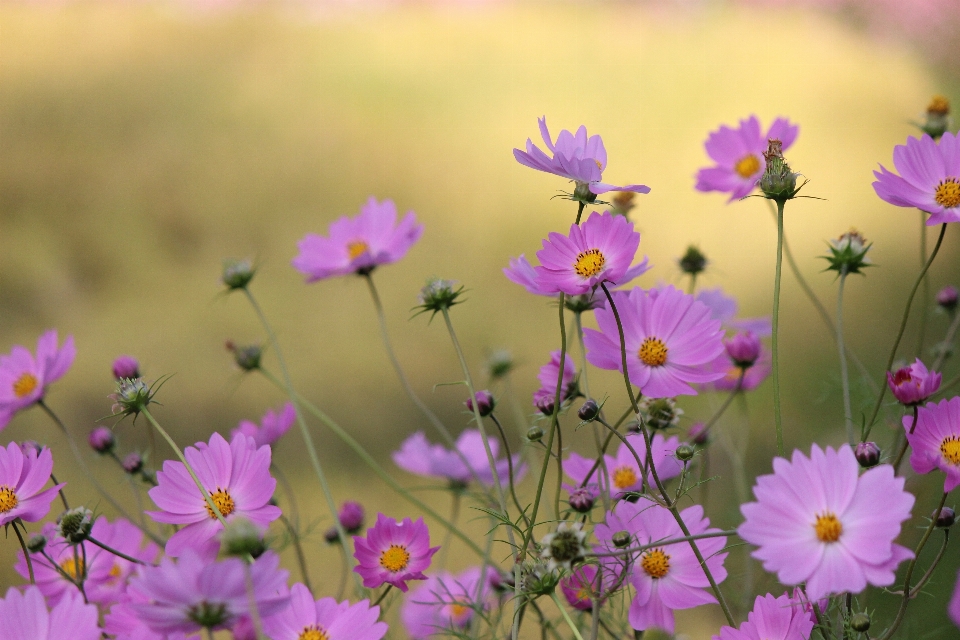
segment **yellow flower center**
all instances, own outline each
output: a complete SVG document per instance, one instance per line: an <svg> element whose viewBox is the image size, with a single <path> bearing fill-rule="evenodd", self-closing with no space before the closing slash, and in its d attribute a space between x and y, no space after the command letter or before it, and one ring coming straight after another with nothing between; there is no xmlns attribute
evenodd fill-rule
<svg viewBox="0 0 960 640"><path fill-rule="evenodd" d="M17 507L18 503L18 499L13 489L7 486L0 486L0 513L6 513Z"/></svg>
<svg viewBox="0 0 960 640"><path fill-rule="evenodd" d="M84 562L82 558L78 561L73 558L69 558L60 564L62 570L75 581L79 580L83 575L85 567Z"/></svg>
<svg viewBox="0 0 960 640"><path fill-rule="evenodd" d="M843 528L842 524L834 514L828 511L820 515L818 515L814 526L817 537L821 542L829 543L833 543L838 541L843 532Z"/></svg>
<svg viewBox="0 0 960 640"><path fill-rule="evenodd" d="M641 566L646 573L653 579L658 579L662 578L668 574L670 569L670 556L665 554L663 550L658 548L649 551L644 554L641 560Z"/></svg>
<svg viewBox="0 0 960 640"><path fill-rule="evenodd" d="M470 611L470 607L459 602L455 602L450 605L450 616L455 620L462 618Z"/></svg>
<svg viewBox="0 0 960 640"><path fill-rule="evenodd" d="M957 178L949 177L941 181L935 189L934 198L937 203L945 208L954 208L960 206L960 182Z"/></svg>
<svg viewBox="0 0 960 640"><path fill-rule="evenodd" d="M13 383L13 392L17 398L22 398L28 395L34 391L38 385L38 381L36 377L29 373L24 373Z"/></svg>
<svg viewBox="0 0 960 640"><path fill-rule="evenodd" d="M960 437L953 435L943 440L940 446L940 451L945 459L955 466L960 466ZM0 496L2 496L2 491L0 491ZM2 511L2 507L0 507L0 511Z"/></svg>
<svg viewBox="0 0 960 640"><path fill-rule="evenodd" d="M605 256L596 248L579 253L573 266L576 273L584 278L588 278L597 275L603 270L606 261Z"/></svg>
<svg viewBox="0 0 960 640"><path fill-rule="evenodd" d="M588 600L592 599L593 595L589 587L583 584L576 593L576 598L579 600Z"/></svg>
<svg viewBox="0 0 960 640"><path fill-rule="evenodd" d="M664 365L667 359L668 349L662 340L654 337L648 337L643 342L638 351L638 356L641 361L648 366L654 367Z"/></svg>
<svg viewBox="0 0 960 640"><path fill-rule="evenodd" d="M737 174L744 178L748 178L754 175L760 168L760 160L755 154L750 154L737 161L734 167Z"/></svg>
<svg viewBox="0 0 960 640"><path fill-rule="evenodd" d="M410 554L404 546L400 545L391 545L388 549L382 552L379 562L382 567L391 572L395 573L405 569L408 565L410 558Z"/></svg>
<svg viewBox="0 0 960 640"><path fill-rule="evenodd" d="M615 469L613 475L613 483L616 488L622 490L635 485L638 479L636 471L632 468L628 466L623 466Z"/></svg>
<svg viewBox="0 0 960 640"><path fill-rule="evenodd" d="M367 243L361 240L358 240L347 243L347 248L349 259L353 260L369 250L369 247Z"/></svg>
<svg viewBox="0 0 960 640"><path fill-rule="evenodd" d="M233 499L227 491L219 488L209 495L223 517L230 515L235 509L235 503ZM205 501L205 507L211 519L217 519L217 516L213 509Z"/></svg>
<svg viewBox="0 0 960 640"><path fill-rule="evenodd" d="M296 640L329 640L329 635L317 625L310 625L305 627Z"/></svg>

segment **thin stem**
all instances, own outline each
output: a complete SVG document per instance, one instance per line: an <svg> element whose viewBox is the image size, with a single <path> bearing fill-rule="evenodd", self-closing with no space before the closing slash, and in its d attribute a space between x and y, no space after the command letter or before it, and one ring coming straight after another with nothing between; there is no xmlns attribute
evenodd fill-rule
<svg viewBox="0 0 960 640"><path fill-rule="evenodd" d="M624 332L620 316L612 297L605 283L601 281L600 285L609 303L615 318L619 335L621 350L621 363L622 373L628 395L633 412L639 415L639 409L636 398L633 392L632 384L629 378Z"/></svg>
<svg viewBox="0 0 960 640"><path fill-rule="evenodd" d="M514 503L522 517L526 520L526 515L516 493L514 475L514 467L511 452L504 429L494 412L490 412L489 416L499 430L505 453L508 465L509 483L509 490Z"/></svg>
<svg viewBox="0 0 960 640"><path fill-rule="evenodd" d="M922 281L938 253L946 231L947 223L943 223L935 247L914 284L908 297L899 329L884 370L884 376L891 368L894 360L909 317L913 300ZM869 420L867 421L865 431L862 440L866 441L879 413L886 392L887 384L882 384L878 397Z"/></svg>
<svg viewBox="0 0 960 640"><path fill-rule="evenodd" d="M288 531L295 551L303 582L309 591L313 593L312 587L307 569L305 556L303 551L298 532L290 520L281 514L280 519Z"/></svg>
<svg viewBox="0 0 960 640"><path fill-rule="evenodd" d="M911 599L917 596L921 590L929 580L939 563L942 559L949 541L949 529L943 529L944 539L940 549L933 561L916 585L911 591L910 597Z"/></svg>
<svg viewBox="0 0 960 640"><path fill-rule="evenodd" d="M245 580L245 584L247 593L251 622L253 627L256 640L263 640L264 637L261 618L256 600L254 587L251 568L249 564L244 564Z"/></svg>
<svg viewBox="0 0 960 640"><path fill-rule="evenodd" d="M837 334L836 339L838 347L841 369L841 377L845 423L848 442L852 447L856 441L855 436L851 405L849 377L846 354L844 346L843 327L843 296L844 286L847 276L847 264L841 266L837 298Z"/></svg>
<svg viewBox="0 0 960 640"><path fill-rule="evenodd" d="M459 514L461 502L461 491L455 489L451 491L452 499L449 521L452 525L456 526ZM450 545L453 534L453 529L448 529L445 535L444 540L441 546L440 557L436 565L442 570L446 565L446 561L448 557Z"/></svg>
<svg viewBox="0 0 960 640"><path fill-rule="evenodd" d="M61 502L64 506L64 510L69 510L70 508L66 497L62 487L58 491ZM51 483L55 486L60 484L56 477L51 473L50 477Z"/></svg>
<svg viewBox="0 0 960 640"><path fill-rule="evenodd" d="M579 640L583 640L581 633L561 602L558 597L555 590L550 593L550 595L555 604L560 611L566 623L573 632L576 639Z"/></svg>
<svg viewBox="0 0 960 640"><path fill-rule="evenodd" d="M740 371L736 385L724 402L704 426L701 434L705 435L717 422L741 391L746 369L740 367Z"/></svg>
<svg viewBox="0 0 960 640"><path fill-rule="evenodd" d="M610 552L605 552L585 554L585 557L612 557L640 553L650 549L688 541L737 535L737 530L718 531L666 539L654 541L649 544Z"/></svg>
<svg viewBox="0 0 960 640"><path fill-rule="evenodd" d="M372 606L378 606L382 602L385 597L390 591L393 585L389 584L387 586L373 604Z"/></svg>
<svg viewBox="0 0 960 640"><path fill-rule="evenodd" d="M779 314L784 228L784 201L780 200L777 204L777 227L778 231L777 252L775 275L772 326L772 371L775 421L778 456L784 457L784 448L782 428L782 418L779 361Z"/></svg>
<svg viewBox="0 0 960 640"><path fill-rule="evenodd" d="M604 453L604 448L601 442L599 427L595 424L591 424L598 459L602 473L599 479L599 487L605 513L610 510L608 486L606 486L608 475ZM574 313L578 341L581 357L581 368L580 379L583 390L588 399L592 399L588 378L588 371L582 321L582 313Z"/></svg>
<svg viewBox="0 0 960 640"><path fill-rule="evenodd" d="M580 485L582 489L589 482L593 475L601 466L602 460L598 457ZM613 430L617 431L629 415L634 414L631 406L623 414L617 422L613 424ZM614 437L614 433L608 433L603 443L601 451L601 457L605 455L606 451ZM605 460L602 465L605 466Z"/></svg>
<svg viewBox="0 0 960 640"><path fill-rule="evenodd" d="M19 518L13 522L13 528L23 551L28 571L30 583L35 585L35 577L30 553L27 548L26 543L18 527Z"/></svg>
<svg viewBox="0 0 960 640"><path fill-rule="evenodd" d="M905 436L893 465L894 469L895 475L899 472L899 468L901 464L909 444L908 440ZM912 434L914 432L918 418L918 405L913 405L913 412L912 423L908 433Z"/></svg>
<svg viewBox="0 0 960 640"><path fill-rule="evenodd" d="M93 544L116 556L135 564L146 566L159 566L152 564L128 555L113 548L97 540L91 536L86 539Z"/></svg>
<svg viewBox="0 0 960 640"><path fill-rule="evenodd" d="M938 355L930 370L939 371L946 359L949 357L955 335L960 327L960 313L955 313L951 323L946 333L942 344L943 348Z"/></svg>
<svg viewBox="0 0 960 640"><path fill-rule="evenodd" d="M928 311L930 303L930 282L925 273L922 279L923 290L921 299L922 313L919 319L917 342L915 350L915 356L922 359L926 331ZM927 227L926 223L927 215L923 210L919 211L920 233L920 265L922 266L926 263L927 257Z"/></svg>

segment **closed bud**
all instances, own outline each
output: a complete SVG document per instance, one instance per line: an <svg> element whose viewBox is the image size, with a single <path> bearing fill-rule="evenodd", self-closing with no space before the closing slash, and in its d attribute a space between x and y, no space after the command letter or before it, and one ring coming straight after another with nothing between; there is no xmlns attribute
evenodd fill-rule
<svg viewBox="0 0 960 640"><path fill-rule="evenodd" d="M115 393L109 396L115 403L113 407L114 414L137 415L153 400L150 388L142 378L118 380Z"/></svg>
<svg viewBox="0 0 960 640"><path fill-rule="evenodd" d="M538 426L532 426L527 432L526 436L529 441L534 442L540 441L544 434L544 432L542 428Z"/></svg>
<svg viewBox="0 0 960 640"><path fill-rule="evenodd" d="M363 506L357 502L353 501L347 501L342 504L338 516L341 525L347 534L356 534L363 528L365 513Z"/></svg>
<svg viewBox="0 0 960 640"><path fill-rule="evenodd" d="M109 427L100 426L91 431L88 440L89 444L94 451L101 454L106 454L113 450L115 446L115 439L112 431Z"/></svg>
<svg viewBox="0 0 960 640"><path fill-rule="evenodd" d="M92 526L92 511L83 507L65 510L60 516L57 521L56 532L70 544L78 544L88 539Z"/></svg>
<svg viewBox="0 0 960 640"><path fill-rule="evenodd" d="M421 290L418 299L420 303L418 307L421 313L429 311L435 313L443 311L460 302L459 298L465 288L456 286L456 281L437 278L431 278Z"/></svg>
<svg viewBox="0 0 960 640"><path fill-rule="evenodd" d="M631 539L629 532L623 530L615 533L612 537L612 541L615 547L619 548L623 548L627 547L630 543Z"/></svg>
<svg viewBox="0 0 960 640"><path fill-rule="evenodd" d="M45 536L41 534L35 534L29 538L26 544L28 551L31 553L37 554L43 552L46 546L47 540Z"/></svg>
<svg viewBox="0 0 960 640"><path fill-rule="evenodd" d="M861 442L856 445L855 452L855 456L861 467L868 468L875 466L879 463L881 454L881 448L874 442Z"/></svg>
<svg viewBox="0 0 960 640"><path fill-rule="evenodd" d="M682 271L688 275L695 276L704 271L708 263L708 261L704 254L695 245L690 245L683 256L679 259L679 265Z"/></svg>
<svg viewBox="0 0 960 640"><path fill-rule="evenodd" d="M593 399L587 399L578 411L578 417L584 421L591 421L596 418L599 412L599 406Z"/></svg>
<svg viewBox="0 0 960 640"><path fill-rule="evenodd" d="M854 229L844 234L838 238L829 240L829 247L830 255L822 256L829 264L827 270L833 270L839 273L853 274L862 273L862 269L873 265L867 255L872 246L863 235Z"/></svg>
<svg viewBox="0 0 960 640"><path fill-rule="evenodd" d="M871 625L871 620L868 614L863 612L859 612L850 617L850 626L854 631L862 633L868 631Z"/></svg>
<svg viewBox="0 0 960 640"><path fill-rule="evenodd" d="M138 473L143 469L144 463L142 456L136 452L132 452L123 459L122 465L125 471L129 474L133 475Z"/></svg>
<svg viewBox="0 0 960 640"><path fill-rule="evenodd" d="M582 487L573 490L570 494L568 501L572 509L580 513L586 513L592 510L595 503L595 498L592 490Z"/></svg>
<svg viewBox="0 0 960 640"><path fill-rule="evenodd" d="M799 190L797 186L797 178L798 174L793 172L783 156L782 149L782 142L778 139L769 139L768 148L763 154L765 161L765 170L757 184L766 198L781 202L792 199Z"/></svg>
<svg viewBox="0 0 960 640"><path fill-rule="evenodd" d="M636 205L634 201L636 193L627 191L617 191L612 197L610 203L610 212L615 215L621 215L628 218L628 214Z"/></svg>
<svg viewBox="0 0 960 640"><path fill-rule="evenodd" d="M487 417L494 409L496 403L491 393L486 390L476 391L473 398L468 398L464 403L470 412L474 410L474 399L476 402L476 407L477 411L481 417Z"/></svg>
<svg viewBox="0 0 960 640"><path fill-rule="evenodd" d="M597 195L592 192L589 187L589 183L580 181L576 181L573 197L574 200L587 204L591 204L596 201Z"/></svg>
<svg viewBox="0 0 960 640"><path fill-rule="evenodd" d="M231 341L227 341L225 347L233 353L235 362L243 371L252 371L260 368L262 353L262 347L255 345L239 346Z"/></svg>
<svg viewBox="0 0 960 640"><path fill-rule="evenodd" d="M249 260L228 259L223 262L222 281L230 290L245 289L254 276L255 270L252 266Z"/></svg>
<svg viewBox="0 0 960 640"><path fill-rule="evenodd" d="M680 444L675 451L675 454L678 459L682 461L688 461L694 457L695 451L694 447L688 444Z"/></svg>
<svg viewBox="0 0 960 640"><path fill-rule="evenodd" d="M746 369L754 365L760 356L762 346L759 338L751 331L738 333L732 338L723 342L728 355L737 367Z"/></svg>
<svg viewBox="0 0 960 640"><path fill-rule="evenodd" d="M228 521L220 536L222 550L226 555L244 557L248 555L257 557L264 552L265 548L260 532L254 524L246 518L238 517Z"/></svg>
<svg viewBox="0 0 960 640"><path fill-rule="evenodd" d="M684 414L683 410L678 408L676 402L673 398L644 398L639 404L640 412L647 426L655 430L660 430L678 425L680 416Z"/></svg>
<svg viewBox="0 0 960 640"><path fill-rule="evenodd" d="M945 132L949 130L950 126L950 102L944 95L935 95L927 108L925 121L918 127L936 141L941 138Z"/></svg>
<svg viewBox="0 0 960 640"><path fill-rule="evenodd" d="M332 545L339 543L339 534L336 527L330 527L324 534L324 538L327 543Z"/></svg>
<svg viewBox="0 0 960 640"><path fill-rule="evenodd" d="M115 379L128 378L137 378L141 377L138 361L133 357L125 355L121 355L114 360L112 366L112 372Z"/></svg>
<svg viewBox="0 0 960 640"><path fill-rule="evenodd" d="M937 293L937 305L949 312L953 311L957 308L958 302L958 289L951 285L947 285Z"/></svg>
<svg viewBox="0 0 960 640"><path fill-rule="evenodd" d="M941 509L939 516L936 519L936 527L946 529L952 527L956 520L955 510L946 506Z"/></svg>

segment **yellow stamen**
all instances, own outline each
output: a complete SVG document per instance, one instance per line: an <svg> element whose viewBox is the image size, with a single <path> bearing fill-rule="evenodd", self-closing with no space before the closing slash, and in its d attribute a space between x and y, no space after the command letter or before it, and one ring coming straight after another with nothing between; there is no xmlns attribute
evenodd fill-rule
<svg viewBox="0 0 960 640"><path fill-rule="evenodd" d="M953 435L943 440L940 446L940 451L944 458L954 466L960 466L960 437Z"/></svg>
<svg viewBox="0 0 960 640"><path fill-rule="evenodd" d="M369 247L367 243L361 240L358 240L347 243L348 256L351 261L355 259L369 250Z"/></svg>
<svg viewBox="0 0 960 640"><path fill-rule="evenodd" d="M635 485L637 483L638 477L636 471L632 468L628 466L623 466L615 469L613 475L613 484L617 489L622 490Z"/></svg>
<svg viewBox="0 0 960 640"><path fill-rule="evenodd" d="M658 548L649 551L644 554L641 560L641 566L646 573L653 579L658 579L662 578L668 574L670 569L670 556L665 554L663 550Z"/></svg>
<svg viewBox="0 0 960 640"><path fill-rule="evenodd" d="M309 625L303 629L303 630L299 635L297 640L329 640L329 635L317 625Z"/></svg>
<svg viewBox="0 0 960 640"><path fill-rule="evenodd" d="M594 161L599 169L602 171L603 167L600 161L596 159L594 159Z"/></svg>
<svg viewBox="0 0 960 640"><path fill-rule="evenodd" d="M603 270L606 261L605 256L597 249L595 248L579 253L573 267L576 273L582 277L587 278L597 275Z"/></svg>
<svg viewBox="0 0 960 640"><path fill-rule="evenodd" d="M954 177L948 177L941 181L935 189L934 200L940 205L945 208L954 208L960 206L960 181Z"/></svg>
<svg viewBox="0 0 960 640"><path fill-rule="evenodd" d="M643 342L638 352L639 359L645 364L652 367L664 365L667 359L668 349L662 340L654 337L648 337Z"/></svg>
<svg viewBox="0 0 960 640"><path fill-rule="evenodd" d="M821 542L830 543L837 542L843 533L843 528L842 524L832 512L827 511L821 515L818 515L814 526L817 537Z"/></svg>
<svg viewBox="0 0 960 640"><path fill-rule="evenodd" d="M219 488L209 495L223 517L229 516L235 509L235 502L229 493L225 490ZM205 508L212 519L217 519L217 516L213 509L204 501Z"/></svg>
<svg viewBox="0 0 960 640"><path fill-rule="evenodd" d="M38 381L36 377L29 373L24 373L13 383L13 389L14 395L18 398L22 398L28 395L34 391L38 385Z"/></svg>
<svg viewBox="0 0 960 640"><path fill-rule="evenodd" d="M737 161L734 167L737 174L744 178L749 178L758 172L761 166L759 158L755 154L750 154Z"/></svg>
<svg viewBox="0 0 960 640"><path fill-rule="evenodd" d="M17 507L18 503L18 499L13 489L7 486L0 486L0 513L7 513Z"/></svg>
<svg viewBox="0 0 960 640"><path fill-rule="evenodd" d="M379 561L381 566L391 572L395 573L405 569L408 565L411 555L403 545L391 545L388 549L382 552Z"/></svg>
<svg viewBox="0 0 960 640"><path fill-rule="evenodd" d="M74 558L70 558L59 564L62 570L75 581L79 580L83 575L85 567L82 557L78 563Z"/></svg>
<svg viewBox="0 0 960 640"><path fill-rule="evenodd" d="M470 608L467 606L458 602L450 604L450 614L452 618L456 619L461 618L470 611Z"/></svg>

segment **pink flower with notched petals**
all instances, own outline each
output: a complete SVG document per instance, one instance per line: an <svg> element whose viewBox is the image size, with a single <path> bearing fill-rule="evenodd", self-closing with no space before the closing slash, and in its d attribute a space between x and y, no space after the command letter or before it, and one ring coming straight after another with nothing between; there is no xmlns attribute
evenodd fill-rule
<svg viewBox="0 0 960 640"><path fill-rule="evenodd" d="M479 567L472 567L457 575L444 572L430 578L410 592L401 608L401 619L410 637L417 640L448 635L460 635L467 630L478 610L482 610L489 593L489 583L478 590L482 571ZM494 573L494 569L488 568L488 579Z"/></svg>
<svg viewBox="0 0 960 640"><path fill-rule="evenodd" d="M588 136L585 126L580 126L575 134L563 129L554 144L544 117L538 120L541 135L546 147L552 153L550 157L528 138L525 151L515 148L513 152L516 160L524 166L570 179L580 185L586 186L592 194L598 195L611 191L627 191L644 194L649 193L650 188L644 185L617 186L601 182L602 174L607 164L607 154L602 140L599 135Z"/></svg>
<svg viewBox="0 0 960 640"><path fill-rule="evenodd" d="M18 345L14 347L9 355L0 355L0 429L4 428L16 413L43 399L47 386L62 377L67 371L73 362L76 352L72 336L68 336L62 346L58 348L57 330L49 330L39 338L35 358L25 347Z"/></svg>
<svg viewBox="0 0 960 640"><path fill-rule="evenodd" d="M894 372L887 372L887 380L891 391L898 401L905 405L910 406L918 405L932 395L939 389L942 377L940 373L929 371L918 357L912 365L901 368Z"/></svg>
<svg viewBox="0 0 960 640"><path fill-rule="evenodd" d="M252 437L236 434L229 443L218 433L214 433L208 443L201 442L192 447L186 447L184 455L227 523L236 518L245 518L264 531L281 513L279 508L269 504L276 486L276 480L270 476L271 451L269 446L257 447ZM183 526L166 543L166 554L176 558L186 549L211 544L223 527L215 512L211 509L183 463L169 460L164 462L162 470L157 472L157 486L147 492L162 511L147 511L148 515L158 522Z"/></svg>
<svg viewBox="0 0 960 640"><path fill-rule="evenodd" d="M423 432L417 432L405 440L398 451L394 452L392 457L397 466L411 473L422 476L443 478L453 482L466 484L475 477L482 483L489 486L494 484L481 433L476 429L467 429L459 436L456 443L456 448L459 454L438 444L430 444ZM496 459L499 452L499 441L491 438L488 442L496 464L498 477L505 478L509 472L509 465L506 458ZM519 481L526 472L526 465L521 464L520 455L514 455L512 461L514 468L514 480Z"/></svg>
<svg viewBox="0 0 960 640"><path fill-rule="evenodd" d="M724 352L720 321L711 319L709 308L683 292L669 286L657 291L646 292L638 288L628 292L614 292L612 296L622 321L627 360L628 375L631 382L639 387L644 397L665 398L680 395L697 395L689 383L705 383L720 379L724 374L706 371L703 366ZM620 338L616 320L611 309L599 309L595 312L600 331L585 329L584 337L588 361L598 368L623 371Z"/></svg>
<svg viewBox="0 0 960 640"><path fill-rule="evenodd" d="M260 426L253 422L246 420L241 421L231 433L232 438L240 433L253 438L257 446L271 445L282 437L291 427L296 418L295 408L292 403L287 403L278 411L268 410L262 418Z"/></svg>
<svg viewBox="0 0 960 640"><path fill-rule="evenodd" d="M697 175L696 190L703 192L717 191L731 193L729 202L745 197L753 191L764 170L765 164L762 153L767 149L769 139L780 139L785 152L797 138L799 127L790 123L786 118L777 118L764 136L757 116L752 115L747 119L741 120L738 128L723 126L710 134L705 144L707 154L717 163L711 167L701 169Z"/></svg>
<svg viewBox="0 0 960 640"><path fill-rule="evenodd" d="M548 415L553 413L558 380L560 380L560 364L561 354L560 350L552 351L550 361L541 367L538 374L538 379L541 387L534 393L533 403L543 414ZM566 354L564 358L560 397L561 404L568 399L575 396L579 390L576 379L576 369L571 354Z"/></svg>
<svg viewBox="0 0 960 640"><path fill-rule="evenodd" d="M84 603L82 596L77 592L64 599L49 610L39 589L34 586L28 586L23 594L14 587L9 588L4 599L0 599L0 636L5 640L100 640L101 631L98 625L98 612L96 606Z"/></svg>
<svg viewBox="0 0 960 640"><path fill-rule="evenodd" d="M619 497L629 492L640 492L643 485L643 473L628 445L622 441L615 456L605 455L604 459L607 475L603 486L608 488L612 497ZM652 458L658 478L662 481L678 476L682 470L682 465L673 454L680 443L677 436L673 436L666 440L661 433L655 433L651 440ZM572 451L564 464L564 472L575 482L577 487L582 486L596 463L595 458L586 458ZM644 438L641 434L628 434L625 438L636 453L643 465L647 464L646 446ZM586 486L599 489L599 477L603 470L596 468ZM653 473L648 471L647 486L654 486Z"/></svg>
<svg viewBox="0 0 960 640"><path fill-rule="evenodd" d="M416 223L415 214L410 210L397 225L397 209L392 200L377 201L372 195L356 217L342 217L331 224L328 237L312 234L306 236L298 243L299 253L293 260L292 266L306 275L307 282L354 273L367 274L378 266L392 263L400 260L420 237L424 227Z"/></svg>
<svg viewBox="0 0 960 640"><path fill-rule="evenodd" d="M502 270L505 276L513 282L522 286L531 294L552 297L556 297L560 294L555 292L544 282L539 279L537 269L526 258L522 253L518 258L511 258L508 266ZM619 278L620 285L624 285L648 271L651 267L648 259L645 255L642 261L628 268L623 277ZM605 296L602 291L595 291L580 297L584 300L578 301L578 307L592 309L605 307L606 303ZM567 300L568 308L571 301L568 296Z"/></svg>
<svg viewBox="0 0 960 640"><path fill-rule="evenodd" d="M960 484L960 397L954 397L937 403L930 403L918 408L917 421L912 434L910 430L913 421L912 416L904 416L903 421L907 439L912 449L910 463L916 473L925 474L937 468L945 472L944 492L949 492Z"/></svg>
<svg viewBox="0 0 960 640"><path fill-rule="evenodd" d="M713 636L712 640L807 640L815 623L801 605L785 594L779 597L768 594L756 598L754 608L748 615L748 619L737 629L727 626L722 627L719 635Z"/></svg>
<svg viewBox="0 0 960 640"><path fill-rule="evenodd" d="M345 601L338 603L333 597L326 597L316 601L305 585L299 583L290 588L291 602L289 607L277 614L263 619L263 632L272 640L304 640L308 639L339 640L381 640L389 629L386 623L378 621L380 610L379 606L371 606L368 600L363 600L355 604Z"/></svg>
<svg viewBox="0 0 960 640"><path fill-rule="evenodd" d="M414 522L408 517L400 523L379 513L376 525L368 530L366 537L357 536L353 538L355 545L354 557L359 561L353 570L363 578L363 585L368 588L376 588L384 584L392 585L404 592L408 591L407 580L425 580L424 570L429 567L432 557L440 547L429 547L429 531L422 518Z"/></svg>
<svg viewBox="0 0 960 640"><path fill-rule="evenodd" d="M51 503L65 483L59 484L46 490L42 490L51 477L53 465L51 449L44 448L38 453L36 449L30 448L25 451L16 442L11 442L4 448L0 446L0 526L4 526L17 519L27 522L36 522L42 520L49 511Z"/></svg>
<svg viewBox="0 0 960 640"><path fill-rule="evenodd" d="M860 593L867 585L888 586L894 582L896 569L900 562L913 556L911 551L893 542L900 532L902 522L909 519L914 497L903 489L905 479L894 476L892 465L882 464L859 474L860 467L850 446L823 450L814 444L809 458L795 450L791 461L778 457L773 460L774 474L759 477L753 491L758 501L740 506L745 519L738 529L740 538L758 547L751 555L762 561L765 570L776 574L781 583L791 585L806 583L806 595L813 601L830 594L845 592Z"/></svg>
<svg viewBox="0 0 960 640"><path fill-rule="evenodd" d="M893 205L904 207L914 207L929 214L926 224L930 226L945 223L960 221L960 137L947 131L937 143L926 133L919 140L910 136L905 145L896 146L893 153L893 162L900 175L894 174L881 165L880 170L873 173L878 178L872 185L880 198Z"/></svg>

